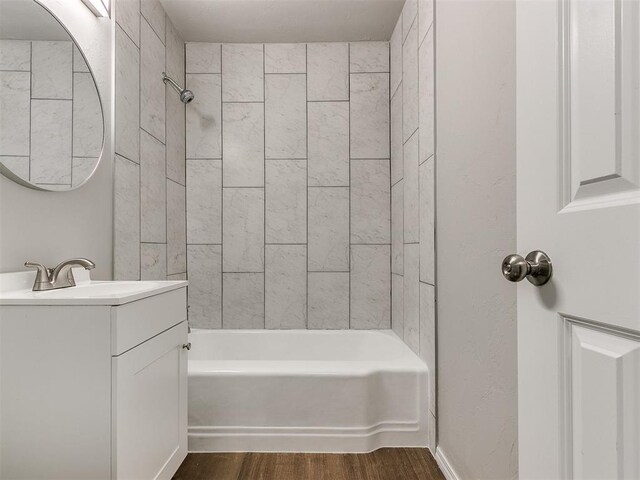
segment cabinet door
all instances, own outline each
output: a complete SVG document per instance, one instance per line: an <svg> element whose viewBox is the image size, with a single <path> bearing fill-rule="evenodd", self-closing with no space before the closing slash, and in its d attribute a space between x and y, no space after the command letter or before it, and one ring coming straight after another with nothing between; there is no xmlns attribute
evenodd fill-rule
<svg viewBox="0 0 640 480"><path fill-rule="evenodd" d="M170 479L187 454L187 351L182 347L187 341L187 322L183 322L113 359L113 429L112 436L113 462L112 475L114 479L123 480Z"/></svg>

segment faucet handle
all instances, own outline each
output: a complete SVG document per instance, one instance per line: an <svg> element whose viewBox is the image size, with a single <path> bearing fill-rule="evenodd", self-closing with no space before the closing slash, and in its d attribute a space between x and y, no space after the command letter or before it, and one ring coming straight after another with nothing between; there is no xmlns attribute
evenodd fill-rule
<svg viewBox="0 0 640 480"><path fill-rule="evenodd" d="M50 279L51 270L40 263L27 261L24 264L25 267L32 268L37 268L37 273L35 283L49 283Z"/></svg>

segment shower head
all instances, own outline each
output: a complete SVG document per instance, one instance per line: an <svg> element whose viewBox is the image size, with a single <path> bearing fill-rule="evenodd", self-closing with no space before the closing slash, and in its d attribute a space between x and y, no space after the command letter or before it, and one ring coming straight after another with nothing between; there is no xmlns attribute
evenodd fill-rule
<svg viewBox="0 0 640 480"><path fill-rule="evenodd" d="M162 79L165 84L169 83L173 89L177 91L180 96L180 100L185 104L190 103L195 97L192 91L185 88L179 87L181 86L170 77L164 72L162 74Z"/></svg>

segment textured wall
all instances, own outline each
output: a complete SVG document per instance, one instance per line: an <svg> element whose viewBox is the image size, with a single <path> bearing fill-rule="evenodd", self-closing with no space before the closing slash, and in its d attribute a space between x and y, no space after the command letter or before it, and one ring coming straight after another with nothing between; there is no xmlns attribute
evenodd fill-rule
<svg viewBox="0 0 640 480"><path fill-rule="evenodd" d="M184 43L172 25L158 0L118 0L115 5L116 30L115 35L116 62L115 83L115 135L114 274L116 279L186 279L185 179L185 108L176 92L162 82L161 76L164 71L180 83L184 83Z"/></svg>
<svg viewBox="0 0 640 480"><path fill-rule="evenodd" d="M436 2L437 32L436 38L437 173L438 369L438 448L443 451L460 478L496 479L517 477L517 380L515 288L503 279L499 268L502 258L516 248L515 117L515 2L477 0L471 1L443 0Z"/></svg>
<svg viewBox="0 0 640 480"><path fill-rule="evenodd" d="M387 42L365 43L292 44L186 44L186 81L197 97L187 108L187 226L190 321L194 327L218 328L390 328L389 95L389 50Z"/></svg>
<svg viewBox="0 0 640 480"><path fill-rule="evenodd" d="M391 39L391 187L392 235L392 329L427 363L430 372L429 403L431 433L429 442L432 446L435 439L436 389L435 339L434 194L434 39L433 2L426 0L415 0L406 2Z"/></svg>

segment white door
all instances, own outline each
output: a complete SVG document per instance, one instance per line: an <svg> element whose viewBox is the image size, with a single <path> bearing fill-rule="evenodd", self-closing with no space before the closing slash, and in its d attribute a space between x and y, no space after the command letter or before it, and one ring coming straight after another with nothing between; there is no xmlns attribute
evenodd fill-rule
<svg viewBox="0 0 640 480"><path fill-rule="evenodd" d="M517 3L517 145L518 254L524 255L532 250L544 250L553 261L553 279L539 288L524 280L518 286L519 465L521 478L575 478L640 479L640 4L640 0L522 0Z"/></svg>

